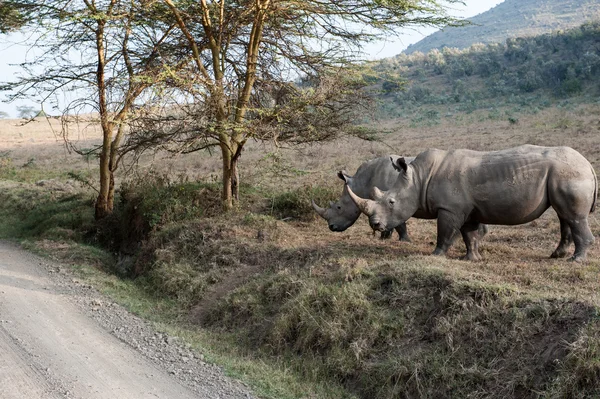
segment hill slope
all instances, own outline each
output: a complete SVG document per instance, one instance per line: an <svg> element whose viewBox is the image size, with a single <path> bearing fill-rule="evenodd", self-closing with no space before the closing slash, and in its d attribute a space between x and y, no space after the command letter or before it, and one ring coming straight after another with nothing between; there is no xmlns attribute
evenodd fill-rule
<svg viewBox="0 0 600 399"><path fill-rule="evenodd" d="M435 111L442 114L486 108L516 107L521 111L528 109L533 112L559 101L596 102L600 89L599 81L600 71L600 22L592 22L561 32L556 32L524 38L511 38L500 44L478 44L466 49L445 48L441 51L435 49L426 54L421 53L403 54L374 63L373 67L382 89L380 117L385 120L411 115L421 122L434 123L440 119L427 115L418 118L414 115ZM400 75L405 81L405 85L391 83L386 78Z"/></svg>
<svg viewBox="0 0 600 399"><path fill-rule="evenodd" d="M408 47L404 52L408 54L418 51L425 53L435 48L440 49L447 47L466 48L475 43L482 43L486 44L503 42L510 37L518 37L531 36L574 27L586 22L600 18L600 3L595 0L507 0L488 11L471 18L472 25L459 28L448 28L435 32L417 43Z"/></svg>

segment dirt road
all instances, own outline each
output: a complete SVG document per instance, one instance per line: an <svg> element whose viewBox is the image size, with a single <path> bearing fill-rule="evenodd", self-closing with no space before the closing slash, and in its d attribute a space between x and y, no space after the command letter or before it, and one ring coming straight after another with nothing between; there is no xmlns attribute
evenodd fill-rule
<svg viewBox="0 0 600 399"><path fill-rule="evenodd" d="M151 326L102 297L92 288L81 283L58 265L51 264L19 249L15 245L0 241L0 398L31 399L39 398L126 399L149 398L248 398L252 397L245 387L226 378L219 368L203 362L202 356L179 344L177 340L152 330Z"/></svg>

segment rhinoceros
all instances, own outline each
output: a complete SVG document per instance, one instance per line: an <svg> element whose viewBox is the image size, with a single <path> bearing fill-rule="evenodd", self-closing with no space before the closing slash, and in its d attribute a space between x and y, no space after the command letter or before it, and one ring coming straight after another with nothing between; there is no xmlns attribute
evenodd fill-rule
<svg viewBox="0 0 600 399"><path fill-rule="evenodd" d="M338 177L343 180L345 184L342 195L338 201L330 203L328 208L321 208L313 200L312 205L315 211L326 220L331 231L338 232L344 231L355 223L361 212L349 196L347 187L350 187L357 195L364 196L368 196L371 191L375 186L386 190L392 187L398 176L398 174L390 160L394 162L400 157L396 155L391 155L377 158L366 162L360 166L354 176L350 176L344 171L338 171ZM410 241L407 231L405 221L395 226L394 227L398 233L400 241ZM381 238L389 238L392 234L393 228L381 232ZM404 162L409 163L415 158L413 157L404 157Z"/></svg>
<svg viewBox="0 0 600 399"><path fill-rule="evenodd" d="M543 147L531 145L524 145L500 151L481 152L462 149L447 151L431 149L419 154L410 165L402 158L392 161L399 174L393 188L386 192L374 188L373 200L361 198L348 187L348 193L362 212L368 215L371 226L377 230L389 229L405 221L419 211L437 218L437 243L433 255L444 255L452 244L457 232L461 233L467 249L465 260L482 260L478 250L480 235L478 228L481 224L517 225L529 222L539 217L551 206L556 212L560 222L560 241L551 258L564 258L571 243L575 243L575 250L571 260L584 261L588 248L596 241L588 225L588 215L595 210L597 191L597 179L593 166L579 153L570 147Z"/></svg>

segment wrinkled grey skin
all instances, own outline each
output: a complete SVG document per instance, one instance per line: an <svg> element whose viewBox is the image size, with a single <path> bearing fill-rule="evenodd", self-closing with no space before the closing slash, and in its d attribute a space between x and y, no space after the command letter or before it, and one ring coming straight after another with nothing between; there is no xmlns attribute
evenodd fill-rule
<svg viewBox="0 0 600 399"><path fill-rule="evenodd" d="M501 151L481 152L466 150L443 151L432 149L419 154L410 165L400 159L395 163L399 176L393 188L387 192L374 189L373 200L369 200L351 195L361 210L368 215L371 226L378 230L384 230L401 223L419 211L438 219L436 255L445 254L460 230L467 249L466 260L481 260L478 249L481 224L517 225L529 222L541 216L550 206L554 208L560 220L561 239L551 258L564 258L571 243L575 242L575 252L570 260L579 261L585 260L588 247L594 243L594 237L588 225L588 214L594 211L597 193L597 178L592 166L580 153L568 147L544 147L526 145Z"/></svg>
<svg viewBox="0 0 600 399"><path fill-rule="evenodd" d="M366 162L361 165L354 176L350 176L344 171L339 171L337 176L345 182L342 195L338 201L330 203L328 208L321 208L313 201L312 203L313 207L318 214L326 220L331 231L338 232L344 231L355 223L361 212L348 194L347 185L360 196L368 197L374 187L379 187L386 190L392 187L397 179L398 173L390 161L390 157L394 162L400 157L396 155L392 155L374 159ZM383 239L392 237L392 230L395 228L399 235L400 241L410 241L407 231L405 221L391 228L381 231L381 238ZM405 157L405 162L410 163L415 157Z"/></svg>

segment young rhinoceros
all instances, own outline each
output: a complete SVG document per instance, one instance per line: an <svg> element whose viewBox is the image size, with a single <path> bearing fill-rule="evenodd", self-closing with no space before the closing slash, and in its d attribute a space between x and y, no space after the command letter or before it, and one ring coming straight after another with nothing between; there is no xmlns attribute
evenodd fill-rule
<svg viewBox="0 0 600 399"><path fill-rule="evenodd" d="M330 202L329 208L321 208L313 200L312 205L316 212L327 221L331 231L339 232L344 231L352 225L357 220L361 213L359 209L349 196L347 187L351 187L354 192L361 196L368 196L375 186L386 190L392 187L398 176L398 174L390 160L396 161L400 156L392 155L374 159L366 162L361 165L354 176L350 176L344 171L338 171L338 177L346 183L342 195L339 200L335 202ZM410 241L406 228L405 221L393 227L398 231L400 241ZM387 238L391 237L393 228L381 232L381 238ZM412 157L405 157L403 162L410 163L414 158Z"/></svg>
<svg viewBox="0 0 600 399"><path fill-rule="evenodd" d="M588 247L594 243L594 237L588 225L588 214L594 211L597 197L597 178L592 166L581 154L569 147L542 147L531 145L526 145L501 151L483 152L467 150L444 151L432 149L419 154L409 166L401 157L393 162L399 173L398 180L389 192L374 190L374 201L359 197L349 188L349 193L361 211L368 215L371 226L378 230L385 230L404 222L418 210L438 219L437 228L437 244L433 254L444 255L460 230L467 249L466 260L481 260L478 248L480 236L478 229L481 223L491 224L512 225L527 223L541 216L552 205L560 221L561 240L551 257L556 258L566 256L569 245L575 242L575 251L571 260L580 261L585 259Z"/></svg>

